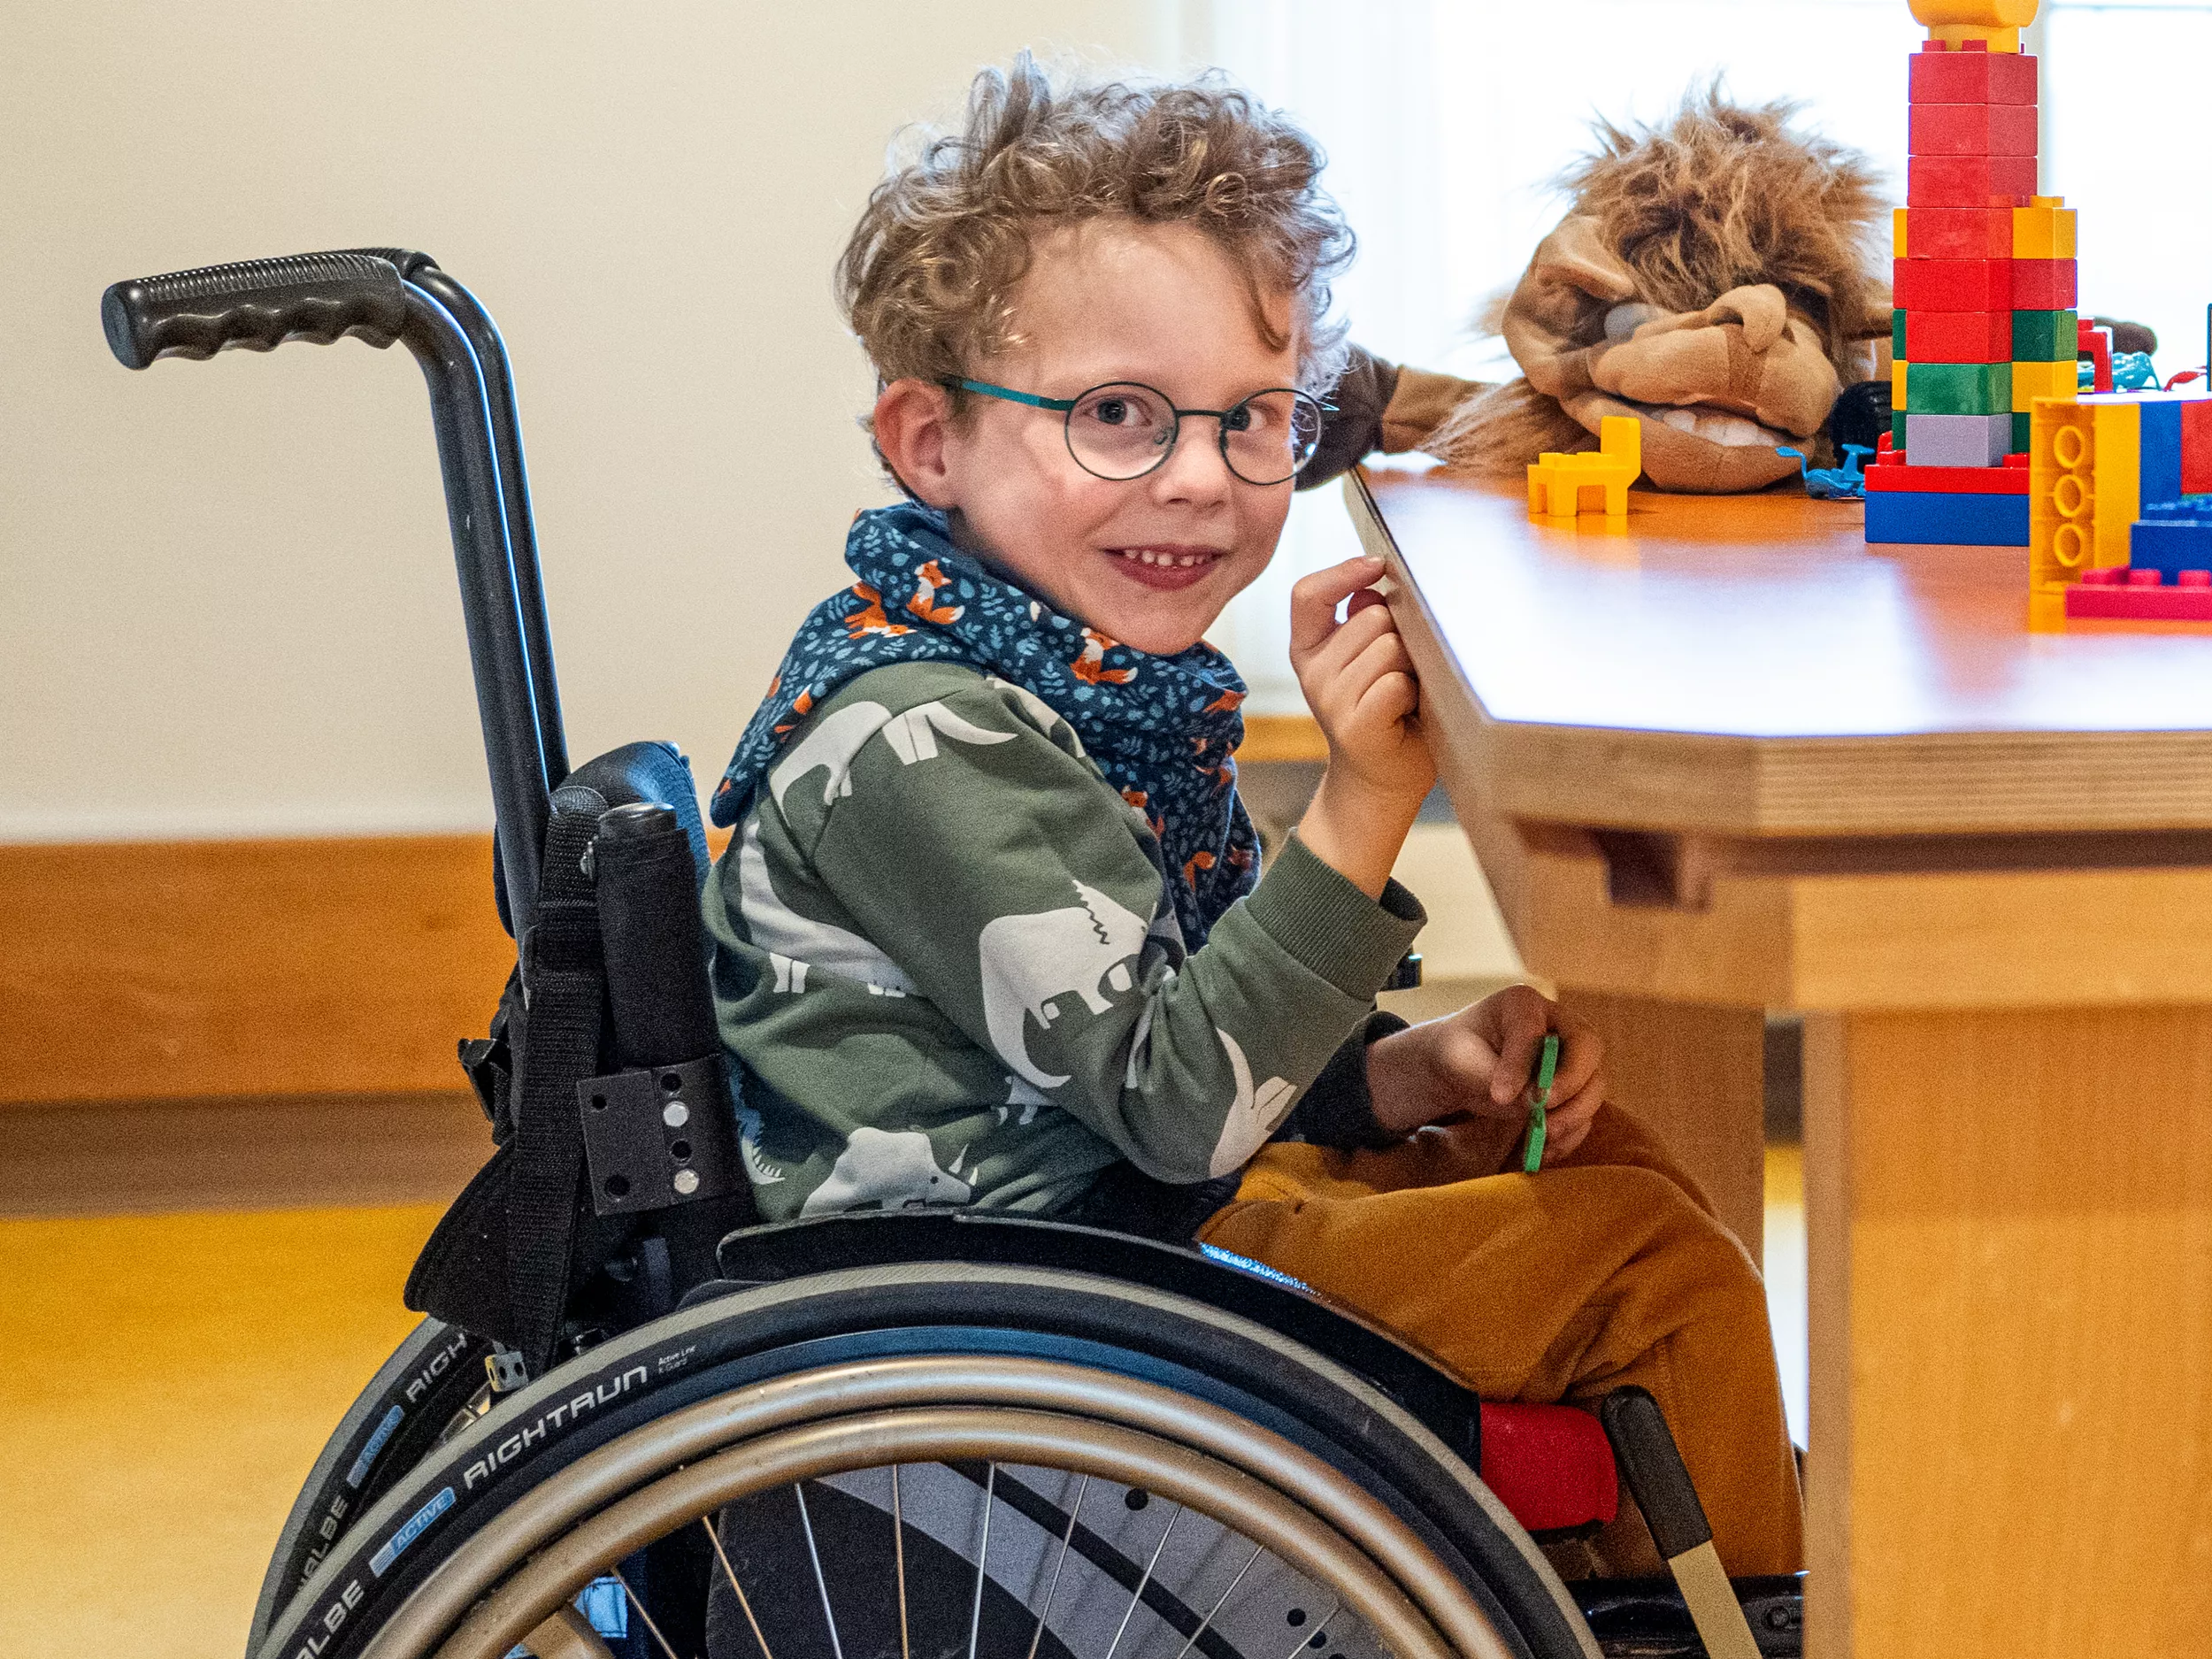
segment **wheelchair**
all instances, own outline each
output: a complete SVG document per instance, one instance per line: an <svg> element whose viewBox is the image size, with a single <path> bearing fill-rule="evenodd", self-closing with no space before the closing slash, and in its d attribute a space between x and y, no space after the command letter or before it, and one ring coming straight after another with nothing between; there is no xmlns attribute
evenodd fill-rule
<svg viewBox="0 0 2212 1659"><path fill-rule="evenodd" d="M668 744L634 743L569 768L507 354L488 311L426 254L377 248L242 263L115 284L102 298L108 343L127 366L297 340L407 344L427 379L495 810L494 897L518 955L489 1034L460 1048L493 1127L495 1153L441 1222L408 1284L408 1305L427 1314L348 1410L309 1474L271 1558L249 1638L257 1659L544 1658L889 1659L964 1653L968 1659L1553 1659L1799 1652L1800 1581L1721 1578L1695 1494L1650 1397L1624 1389L1600 1411L1484 1402L1407 1343L1271 1269L1215 1250L988 1211L923 1209L757 1224L708 989L698 892L709 856L688 764ZM1624 1479L1675 1580L1563 1582L1540 1547L1611 1521Z"/></svg>

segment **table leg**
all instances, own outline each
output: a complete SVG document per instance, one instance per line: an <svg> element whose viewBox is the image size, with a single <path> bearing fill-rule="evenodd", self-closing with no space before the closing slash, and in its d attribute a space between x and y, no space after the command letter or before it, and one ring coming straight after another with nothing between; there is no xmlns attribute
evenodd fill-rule
<svg viewBox="0 0 2212 1659"><path fill-rule="evenodd" d="M1650 1125L1675 1161L1702 1187L1724 1224L1733 1231L1755 1262L1762 1260L1763 1233L1764 1018L1763 1010L1667 1002L1563 987L1558 996L1563 1010L1596 1027L1606 1046L1609 1097Z"/></svg>
<svg viewBox="0 0 2212 1659"><path fill-rule="evenodd" d="M1807 1154L1811 1341L1809 1654L1813 1659L2200 1655L2212 1648L2212 1008L1823 1015L1807 1021Z"/></svg>

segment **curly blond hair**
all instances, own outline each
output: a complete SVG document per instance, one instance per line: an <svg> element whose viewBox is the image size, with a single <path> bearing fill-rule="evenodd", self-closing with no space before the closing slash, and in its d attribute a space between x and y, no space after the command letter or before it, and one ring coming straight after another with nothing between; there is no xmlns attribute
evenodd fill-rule
<svg viewBox="0 0 2212 1659"><path fill-rule="evenodd" d="M1334 203L1317 184L1325 157L1297 125L1211 73L1187 84L1075 83L1057 88L1025 51L1007 72L986 68L971 83L963 131L921 134L917 152L877 185L837 266L837 300L884 383L908 378L944 384L1021 341L1013 304L1038 236L1057 227L1116 217L1147 224L1189 224L1214 241L1247 277L1256 327L1271 349L1289 344L1269 323L1261 301L1271 291L1293 296L1301 385L1317 392L1333 383L1345 363L1344 323L1329 319L1330 282L1351 261L1355 241Z"/></svg>

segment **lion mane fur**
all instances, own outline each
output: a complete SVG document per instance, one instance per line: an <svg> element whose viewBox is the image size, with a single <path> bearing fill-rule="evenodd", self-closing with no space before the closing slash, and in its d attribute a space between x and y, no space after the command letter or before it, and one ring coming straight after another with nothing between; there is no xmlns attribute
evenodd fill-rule
<svg viewBox="0 0 2212 1659"><path fill-rule="evenodd" d="M1595 148L1572 163L1555 180L1573 211L1597 219L1602 241L1636 274L1643 300L1665 311L1695 311L1740 285L1770 283L1783 289L1792 310L1819 331L1826 354L1846 386L1863 376L1857 347L1889 326L1891 298L1879 270L1876 226L1885 207L1878 170L1862 152L1793 126L1801 105L1784 99L1749 108L1729 102L1717 78L1687 94L1673 113L1656 124L1624 127L1602 118L1593 124ZM1597 439L1524 378L1485 388L1459 405L1422 447L1456 466L1494 474L1516 471L1542 452L1594 449ZM1479 334L1498 334L1510 290L1489 298L1475 320ZM1603 307L1593 303L1591 340L1601 333Z"/></svg>

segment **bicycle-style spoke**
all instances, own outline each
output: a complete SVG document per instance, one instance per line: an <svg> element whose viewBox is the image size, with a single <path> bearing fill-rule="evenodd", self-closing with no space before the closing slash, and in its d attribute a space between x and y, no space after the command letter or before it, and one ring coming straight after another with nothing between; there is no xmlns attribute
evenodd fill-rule
<svg viewBox="0 0 2212 1659"><path fill-rule="evenodd" d="M1075 1505L1069 1514L1066 1526L1063 1533L1045 1600L1040 1610L1026 1659L1036 1659L1041 1642L1087 1491L1090 1476L1085 1473L1079 1479Z"/></svg>
<svg viewBox="0 0 2212 1659"><path fill-rule="evenodd" d="M1211 1625L1213 1621L1263 1551L1263 1547L1256 1542L1245 1562L1177 1654L1174 1659L1186 1659L1200 1639Z"/></svg>
<svg viewBox="0 0 2212 1659"><path fill-rule="evenodd" d="M635 1594L618 1568L611 1568L611 1571L632 1605L667 1659L679 1659L672 1647L663 1634L641 1600Z"/></svg>
<svg viewBox="0 0 2212 1659"><path fill-rule="evenodd" d="M760 1649L762 1659L772 1659L772 1655L742 1587L726 1553L710 1517L702 1516L700 1524L706 1531L729 1584Z"/></svg>
<svg viewBox="0 0 2212 1659"><path fill-rule="evenodd" d="M793 1486L805 1533L807 1546L818 1586L834 1659L844 1659L838 1628L826 1588L826 1584L803 1489L803 1482Z"/></svg>
<svg viewBox="0 0 2212 1659"><path fill-rule="evenodd" d="M895 1554L902 1659L910 1659L910 1651L900 1478L900 1465L894 1463L890 1466Z"/></svg>
<svg viewBox="0 0 2212 1659"><path fill-rule="evenodd" d="M1137 1585L1132 1592L1130 1603L1106 1653L1105 1659L1112 1659L1142 1599L1144 1591L1151 1580L1155 1568L1184 1512L1183 1505L1179 1504L1148 1561Z"/></svg>
<svg viewBox="0 0 2212 1659"><path fill-rule="evenodd" d="M1317 1624L1312 1632L1302 1632L1294 1646L1284 1655L1282 1659L1294 1659L1302 1650L1310 1646L1319 1645L1317 1640L1325 1633L1328 1624L1342 1606L1340 1595L1332 1601L1329 1610Z"/></svg>
<svg viewBox="0 0 2212 1659"><path fill-rule="evenodd" d="M978 1548L976 1575L967 1655L967 1659L977 1659L981 1601L984 1589L992 1508L994 1500L997 1463L994 1461L987 1465L986 1487L984 1492L980 1536Z"/></svg>

